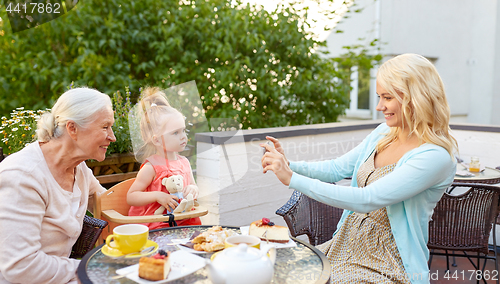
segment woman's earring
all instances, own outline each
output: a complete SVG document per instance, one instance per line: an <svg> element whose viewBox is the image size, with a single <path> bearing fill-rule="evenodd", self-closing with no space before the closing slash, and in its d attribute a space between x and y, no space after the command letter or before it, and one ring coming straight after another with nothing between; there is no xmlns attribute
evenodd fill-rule
<svg viewBox="0 0 500 284"><path fill-rule="evenodd" d="M153 144L154 145L158 145L159 144L158 141L158 137L155 135L153 135L152 138L152 140L151 140Z"/></svg>

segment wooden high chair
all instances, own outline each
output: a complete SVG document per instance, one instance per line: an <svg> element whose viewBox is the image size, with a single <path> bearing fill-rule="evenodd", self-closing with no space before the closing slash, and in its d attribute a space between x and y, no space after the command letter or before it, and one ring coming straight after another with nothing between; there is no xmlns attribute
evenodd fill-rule
<svg viewBox="0 0 500 284"><path fill-rule="evenodd" d="M114 228L119 225L126 224L141 223L164 222L169 222L203 216L208 214L208 210L200 206L194 206L192 211L187 212L164 215L132 216L128 216L128 213L131 206L127 203L126 199L127 193L135 178L132 178L121 182L111 187L108 191L101 194L94 194L94 217L100 219L107 221L109 224L103 231L99 240L99 244L102 244L108 235L112 234Z"/></svg>

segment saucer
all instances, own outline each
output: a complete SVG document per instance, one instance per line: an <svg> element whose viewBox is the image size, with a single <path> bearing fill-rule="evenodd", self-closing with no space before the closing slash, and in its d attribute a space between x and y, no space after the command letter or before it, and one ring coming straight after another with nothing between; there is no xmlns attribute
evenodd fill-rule
<svg viewBox="0 0 500 284"><path fill-rule="evenodd" d="M121 251L116 248L113 247L113 242L110 243L111 247L106 244L101 248L101 252L105 255L113 258L117 258L122 256L124 255ZM135 253L127 255L127 256L123 257L127 259L132 258L137 258L150 255L154 253L158 250L159 246L156 242L149 240L148 239L146 243L141 250L147 247L154 246L155 248L154 250L146 254L140 254L140 252Z"/></svg>
<svg viewBox="0 0 500 284"><path fill-rule="evenodd" d="M221 251L217 251L219 252L215 252L210 258L210 259L212 262L215 258Z"/></svg>
<svg viewBox="0 0 500 284"><path fill-rule="evenodd" d="M472 173L466 170L462 170L464 171L457 171L455 175L461 177L472 177L476 176Z"/></svg>

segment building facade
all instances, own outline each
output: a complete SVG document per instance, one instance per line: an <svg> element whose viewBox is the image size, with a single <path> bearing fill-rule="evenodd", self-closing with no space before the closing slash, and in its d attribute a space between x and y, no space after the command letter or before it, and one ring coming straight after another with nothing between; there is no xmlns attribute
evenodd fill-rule
<svg viewBox="0 0 500 284"><path fill-rule="evenodd" d="M418 53L430 59L435 65L444 81L452 115L452 121L470 123L492 125L500 125L500 2L495 0L362 0L355 0L355 5L351 9L363 9L358 13L348 12L349 17L342 20L336 27L344 33L331 33L327 39L327 43L330 56L337 56L344 53L341 47L356 44L367 44L378 38L380 50L386 59L404 53ZM374 110L376 103L375 86L373 81L370 90L370 105L368 109L361 110L352 105L348 115L363 118L378 118ZM374 71L372 77L376 76Z"/></svg>

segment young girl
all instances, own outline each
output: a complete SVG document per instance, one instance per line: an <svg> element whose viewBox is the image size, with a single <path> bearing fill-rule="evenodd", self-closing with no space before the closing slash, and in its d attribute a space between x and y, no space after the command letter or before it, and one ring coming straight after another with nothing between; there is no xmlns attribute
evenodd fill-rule
<svg viewBox="0 0 500 284"><path fill-rule="evenodd" d="M158 88L149 87L142 92L139 104L140 124L141 135L144 143L136 152L136 159L143 162L135 180L127 193L127 203L132 206L129 211L129 216L153 215L160 206L164 206L168 211L173 211L180 201L178 197L169 193L162 183L162 179L174 175L182 175L184 184L182 193L184 197L191 193L196 200L198 193L198 188L195 183L189 161L177 153L184 150L187 144L186 130L184 116L169 104L163 92ZM202 225L199 217L177 221L178 226L193 225ZM168 223L157 222L145 224L151 230L169 226Z"/></svg>

